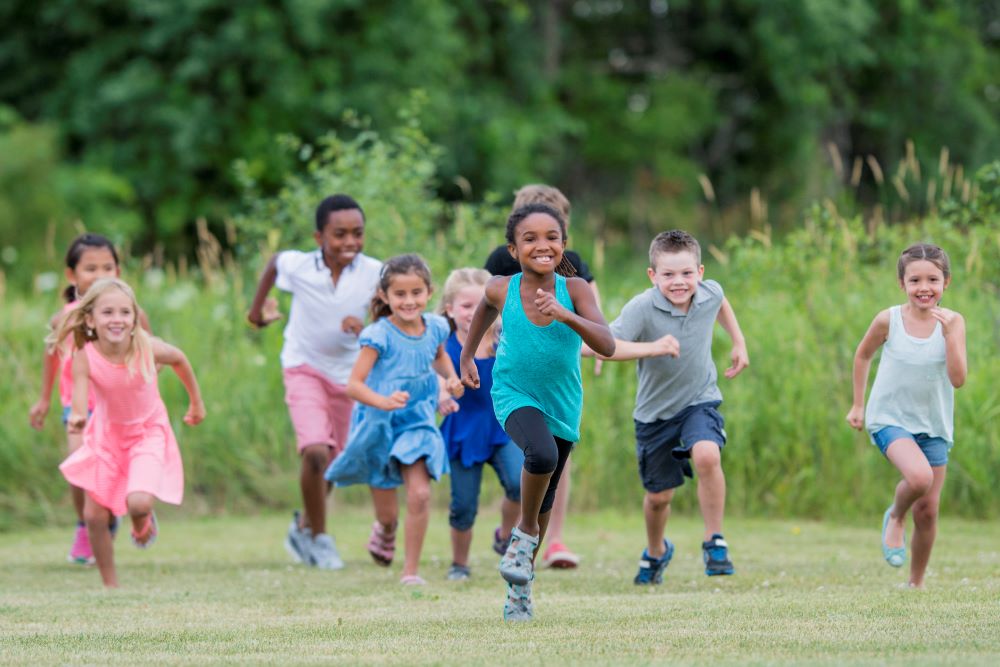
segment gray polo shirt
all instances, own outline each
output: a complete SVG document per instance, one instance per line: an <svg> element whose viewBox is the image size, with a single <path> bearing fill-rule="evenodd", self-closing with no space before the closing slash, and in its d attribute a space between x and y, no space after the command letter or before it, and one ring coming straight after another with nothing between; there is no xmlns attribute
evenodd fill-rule
<svg viewBox="0 0 1000 667"><path fill-rule="evenodd" d="M651 342L671 333L678 341L680 348L679 359L665 356L639 359L637 364L638 386L634 419L646 423L668 419L690 405L723 400L717 384L717 371L711 352L714 325L724 297L723 289L717 281L709 280L700 282L687 313L680 312L654 286L630 300L609 327L617 339L634 342Z"/></svg>

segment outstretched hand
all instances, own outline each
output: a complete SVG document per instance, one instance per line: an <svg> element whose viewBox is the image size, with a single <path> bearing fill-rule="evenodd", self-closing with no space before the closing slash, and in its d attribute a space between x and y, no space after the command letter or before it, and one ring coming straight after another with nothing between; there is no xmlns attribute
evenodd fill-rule
<svg viewBox="0 0 1000 667"><path fill-rule="evenodd" d="M358 318L354 316L347 316L342 320L341 325L342 331L346 333L351 333L357 336L360 334L364 327L364 323Z"/></svg>
<svg viewBox="0 0 1000 667"><path fill-rule="evenodd" d="M678 358L680 354L680 350L679 341L673 335L667 334L662 337L652 342L653 347L655 352L655 356L668 356Z"/></svg>
<svg viewBox="0 0 1000 667"><path fill-rule="evenodd" d="M749 366L749 360L747 351L745 345L734 345L731 355L731 366L725 370L724 374L726 378L732 379Z"/></svg>
<svg viewBox="0 0 1000 667"><path fill-rule="evenodd" d="M960 317L957 312L936 306L930 310L930 314L941 323L942 335L948 336L954 328Z"/></svg>
<svg viewBox="0 0 1000 667"><path fill-rule="evenodd" d="M68 434L78 434L82 433L86 424L87 418L87 414L80 414L75 412L71 412L67 421L66 428Z"/></svg>
<svg viewBox="0 0 1000 667"><path fill-rule="evenodd" d="M472 358L467 359L463 357L461 360L461 381L466 387L477 390L480 386L480 380L477 366Z"/></svg>
<svg viewBox="0 0 1000 667"><path fill-rule="evenodd" d="M569 311L557 300L554 294L540 288L536 290L535 305L542 314L552 317L555 321L565 322L569 315Z"/></svg>
<svg viewBox="0 0 1000 667"><path fill-rule="evenodd" d="M259 310L251 310L247 315L247 320L253 325L259 328L262 328L276 321L282 317L281 313L278 309L278 301L273 297L267 297Z"/></svg>
<svg viewBox="0 0 1000 667"><path fill-rule="evenodd" d="M199 401L190 403L189 407L183 419L184 423L190 426L194 426L202 422L206 415L206 411L204 402L199 400Z"/></svg>
<svg viewBox="0 0 1000 667"><path fill-rule="evenodd" d="M452 397L456 398L460 398L464 393L465 388L461 380L457 377L452 377L445 381L445 387Z"/></svg>
<svg viewBox="0 0 1000 667"><path fill-rule="evenodd" d="M388 411L396 410L405 407L409 400L410 394L405 391L395 391L390 395L383 398L381 409Z"/></svg>
<svg viewBox="0 0 1000 667"><path fill-rule="evenodd" d="M40 400L31 407L29 414L29 419L31 427L36 430L42 430L47 415L51 404L48 401Z"/></svg>
<svg viewBox="0 0 1000 667"><path fill-rule="evenodd" d="M846 417L848 424L853 428L859 431L863 429L864 423L864 410L863 406L852 406L852 407Z"/></svg>

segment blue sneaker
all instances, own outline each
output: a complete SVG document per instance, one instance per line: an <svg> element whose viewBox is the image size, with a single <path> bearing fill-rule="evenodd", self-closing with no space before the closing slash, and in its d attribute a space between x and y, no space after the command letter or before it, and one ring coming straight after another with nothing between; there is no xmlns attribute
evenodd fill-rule
<svg viewBox="0 0 1000 667"><path fill-rule="evenodd" d="M734 574L734 567L728 556L728 544L720 533L712 534L711 540L702 543L703 553L703 558L705 565L705 572L707 576L730 575Z"/></svg>
<svg viewBox="0 0 1000 667"><path fill-rule="evenodd" d="M888 524L891 518L892 505L884 513L882 530L881 535L881 542L883 557L889 565L895 568L901 567L905 562L906 557L905 538L905 531L903 538L903 547L887 547L885 540L885 536Z"/></svg>
<svg viewBox="0 0 1000 667"><path fill-rule="evenodd" d="M300 528L300 513L295 511L284 542L285 547L288 552L296 562L308 565L312 565L311 550L313 539L310 528Z"/></svg>
<svg viewBox="0 0 1000 667"><path fill-rule="evenodd" d="M502 577L509 583L521 586L528 584L533 575L533 568L532 557L538 546L538 537L529 535L514 527L511 535L511 539L507 549L499 564L499 570Z"/></svg>
<svg viewBox="0 0 1000 667"><path fill-rule="evenodd" d="M333 537L325 532L314 536L310 548L309 554L311 564L320 569L335 570L343 569L344 564L336 547L335 541Z"/></svg>
<svg viewBox="0 0 1000 667"><path fill-rule="evenodd" d="M674 552L674 545L668 540L664 538L665 554L658 559L650 557L648 553L648 549L644 549L639 565L639 569L634 579L635 585L658 585L662 583L663 573L671 560Z"/></svg>
<svg viewBox="0 0 1000 667"><path fill-rule="evenodd" d="M507 591L507 598L505 602L503 613L504 620L512 622L529 621L533 618L532 582L534 577L532 576L526 585L519 585L508 582Z"/></svg>

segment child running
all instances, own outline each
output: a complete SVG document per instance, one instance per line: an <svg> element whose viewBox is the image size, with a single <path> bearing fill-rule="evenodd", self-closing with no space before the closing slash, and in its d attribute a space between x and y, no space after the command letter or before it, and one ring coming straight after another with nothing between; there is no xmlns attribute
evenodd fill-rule
<svg viewBox="0 0 1000 667"><path fill-rule="evenodd" d="M139 309L132 288L116 278L103 278L94 283L76 309L70 311L48 342L57 347L71 335L76 352L72 361L73 389L68 431L75 434L83 432L83 444L59 466L68 482L86 491L83 515L101 578L106 587L118 587L109 524L113 516L131 515L133 544L142 550L151 546L159 533L153 507L154 499L180 505L183 495L183 471L180 453L157 384L157 365L171 365L187 391L190 403L183 422L194 426L204 419L205 409L195 375L185 355L180 350L148 335L138 324ZM87 399L92 386L95 410L88 423Z"/></svg>
<svg viewBox="0 0 1000 667"><path fill-rule="evenodd" d="M66 304L50 319L50 329L54 332L59 326L68 312L75 308L94 282L101 278L120 276L119 258L113 244L105 237L91 233L84 233L76 238L69 246L65 259L65 274L69 284L64 293ZM60 355L60 350L48 346L43 360L41 397L30 409L29 417L31 426L37 430L41 430L50 407L50 398L57 376L59 380L59 395L62 408L61 418L64 428L68 421L73 388L72 359L70 354ZM95 561L83 517L84 501L84 490L71 484L71 493L77 520L74 538L68 557L69 562L84 565L92 565ZM68 452L72 453L82 445L82 438L79 433L67 433ZM139 311L139 324L147 331L151 331L144 311ZM117 519L112 516L111 525L112 534L117 528ZM88 398L88 412L93 410L93 396Z"/></svg>
<svg viewBox="0 0 1000 667"><path fill-rule="evenodd" d="M436 423L438 388L435 372L443 378L449 394L459 398L464 390L443 345L449 334L449 324L440 316L424 313L432 291L430 270L419 256L408 253L386 261L371 306L371 322L360 334L361 349L347 384L347 395L358 403L353 411L347 447L326 471L326 479L339 485L366 484L371 488L376 518L367 548L378 565L389 566L394 556L398 509L396 489L402 483L406 488L405 552L401 584L418 585L427 583L418 575L419 559L429 519L431 479L437 480L449 470L444 444Z"/></svg>
<svg viewBox="0 0 1000 667"><path fill-rule="evenodd" d="M726 489L720 453L726 442L723 417L717 409L723 399L717 384L717 371L711 353L714 326L717 320L732 339L731 367L724 372L727 379L737 376L749 363L745 342L734 312L717 281L705 280L699 242L682 230L659 233L651 242L647 274L653 286L629 301L611 327L617 341L613 360L638 359L638 387L634 414L639 472L646 493L643 504L647 541L634 582L638 585L659 585L674 552L674 545L664 534L675 489L684 483L684 476L692 477L691 462L698 477L698 499L704 523L703 560L707 576L734 574L734 569L722 531Z"/></svg>
<svg viewBox="0 0 1000 667"><path fill-rule="evenodd" d="M475 390L481 383L474 357L489 327L500 314L503 324L493 379L492 396L496 417L510 437L524 452L525 461L521 477L521 517L499 566L501 575L509 583L503 618L511 621L530 620L533 616L532 585L536 552L544 537L561 471L579 434L583 395L580 368L581 339L601 355L612 356L616 344L586 281L572 277L573 267L565 261L566 225L559 213L545 204L533 204L517 209L508 219L506 234L509 250L520 266L522 272L508 277L493 277L486 286L484 298L476 309L461 357L462 381Z"/></svg>
<svg viewBox="0 0 1000 667"><path fill-rule="evenodd" d="M470 578L469 557L473 526L477 513L484 463L492 466L506 495L501 504L501 524L493 533L493 549L500 555L504 554L520 510L520 473L524 460L522 452L510 439L496 420L490 394L495 356L495 329L491 329L480 343L474 357L480 380L480 388L467 390L457 402L444 390L439 398L439 411L446 416L440 428L447 447L450 462L451 500L449 517L453 557L447 578L455 582ZM440 310L446 315L452 330L446 344L446 349L455 367L459 366L461 353L468 336L473 314L484 296L490 273L484 269L464 268L453 271L445 282Z"/></svg>
<svg viewBox="0 0 1000 667"><path fill-rule="evenodd" d="M314 238L318 248L312 252L282 251L271 258L261 277L247 318L253 326L264 327L279 318L274 300L267 298L272 286L293 294L281 355L286 402L296 438L297 450L301 459L300 480L304 516L295 510L284 545L295 561L322 569L338 569L344 567L332 536L327 533L326 520L327 484L322 477L330 462L344 449L353 405L344 387L359 352L358 335L362 328L366 310L378 283L381 262L363 254L365 217L360 205L348 195L338 194L325 198L316 209Z"/></svg>
<svg viewBox="0 0 1000 667"><path fill-rule="evenodd" d="M910 542L912 550L909 586L921 589L937 530L938 509L950 450L953 444L954 389L963 386L967 375L965 324L960 313L940 307L941 296L952 280L948 256L940 247L927 244L914 244L902 252L897 264L897 277L907 301L877 314L857 348L853 368L853 404L846 418L852 428L866 428L873 443L903 476L896 487L893 502L883 514L881 541L883 557L891 567L901 567L906 559L905 519L908 511L913 510L914 531ZM866 409L864 399L872 357L884 343L881 359Z"/></svg>

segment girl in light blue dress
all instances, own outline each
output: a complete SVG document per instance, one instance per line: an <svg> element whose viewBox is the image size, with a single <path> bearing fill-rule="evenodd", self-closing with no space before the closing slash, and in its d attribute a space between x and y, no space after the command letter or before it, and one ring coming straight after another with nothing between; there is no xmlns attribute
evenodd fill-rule
<svg viewBox="0 0 1000 667"><path fill-rule="evenodd" d="M425 584L417 573L420 554L429 519L430 481L449 471L444 443L436 424L438 386L435 372L444 378L446 390L457 398L464 392L444 345L451 330L443 317L424 313L432 290L430 270L419 256L410 254L392 258L383 265L378 290L372 302L372 323L363 330L359 338L361 349L345 390L355 402L346 449L326 471L326 479L340 486L366 483L371 489L376 517L367 549L379 565L390 566L394 555L398 507L395 489L402 483L406 488L405 550L402 584Z"/></svg>

